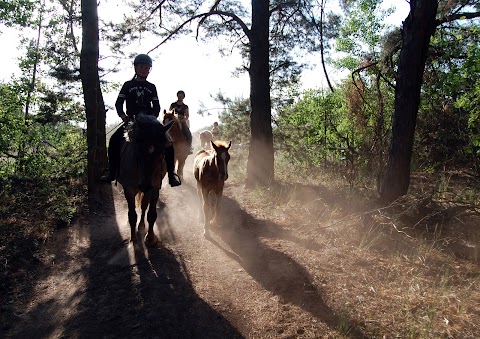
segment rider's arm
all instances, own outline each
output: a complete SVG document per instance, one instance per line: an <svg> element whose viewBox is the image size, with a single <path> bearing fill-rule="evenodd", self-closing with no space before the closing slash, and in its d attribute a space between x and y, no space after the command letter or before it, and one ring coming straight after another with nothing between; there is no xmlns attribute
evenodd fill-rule
<svg viewBox="0 0 480 339"><path fill-rule="evenodd" d="M160 111L160 107L158 97L155 101L154 99L152 103L153 104L152 113L154 116L158 118Z"/></svg>
<svg viewBox="0 0 480 339"><path fill-rule="evenodd" d="M153 115L158 118L160 111L160 106L158 97L155 85L154 88L154 89L152 101L152 115Z"/></svg>
<svg viewBox="0 0 480 339"><path fill-rule="evenodd" d="M187 105L185 105L185 108L184 115L186 119L189 119L189 110Z"/></svg>
<svg viewBox="0 0 480 339"><path fill-rule="evenodd" d="M123 105L126 99L125 90L125 85L124 83L115 103L115 106L117 113L122 120L125 121L129 118L128 117L125 113L123 109Z"/></svg>

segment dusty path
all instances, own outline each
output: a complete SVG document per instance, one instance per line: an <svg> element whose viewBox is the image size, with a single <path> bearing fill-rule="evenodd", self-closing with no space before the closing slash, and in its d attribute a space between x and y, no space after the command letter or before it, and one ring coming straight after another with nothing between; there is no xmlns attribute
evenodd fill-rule
<svg viewBox="0 0 480 339"><path fill-rule="evenodd" d="M338 321L322 299L322 293L313 284L312 279L304 267L283 251L285 243L301 248L304 254L318 254L318 245L304 243L276 224L257 218L243 209L233 195L243 190L242 186L226 185L223 214L226 225L213 230L213 240L205 240L198 216L198 200L193 180L187 163L185 183L177 188L164 187L161 191L156 231L161 240L157 248L149 249L129 244L126 206L120 186L105 186L103 203L97 211L91 211L89 223L77 225L60 233L54 247L42 259L47 270L34 282L23 303L16 305L12 323L2 327L5 336L15 338L98 338L102 337L183 338L287 337L322 337L336 332ZM271 239L268 247L262 239Z"/></svg>
<svg viewBox="0 0 480 339"><path fill-rule="evenodd" d="M167 186L161 190L156 232L160 239L158 246L150 249L129 244L126 204L120 186L106 185L103 192L103 203L90 212L88 220L56 232L40 255L35 254L37 269L29 269L29 257L18 259L19 268L0 292L0 338L357 338L430 337L479 338L480 277L477 257L460 258L454 255L456 247L438 247L455 242L426 242L412 228L410 237L382 223L382 213L372 213L367 201L354 195L347 201L345 192L320 185L292 184L279 185L269 191L246 191L232 172L226 186L222 215L224 222L222 227L212 229L212 240L204 239L202 225L198 218L199 203L189 163L183 186L175 188ZM444 224L443 238L452 240L452 234L459 234L457 225L463 225L465 230L474 230L479 218L467 215L461 223ZM479 239L469 236L466 240Z"/></svg>

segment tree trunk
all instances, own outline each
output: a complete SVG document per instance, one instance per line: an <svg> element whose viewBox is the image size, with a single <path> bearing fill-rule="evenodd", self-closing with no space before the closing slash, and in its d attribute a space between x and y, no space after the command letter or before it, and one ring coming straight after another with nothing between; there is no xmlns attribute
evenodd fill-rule
<svg viewBox="0 0 480 339"><path fill-rule="evenodd" d="M395 92L395 109L393 118L392 133L388 164L381 191L381 197L384 202L389 203L407 193L410 181L410 169L417 115L420 99L420 93L428 50L430 38L435 32L435 20L438 4L437 0L410 0L410 12L403 25L402 34L402 46L398 63L398 75Z"/></svg>
<svg viewBox="0 0 480 339"><path fill-rule="evenodd" d="M97 182L99 175L99 170L96 162L97 134L98 118L97 120L98 106L98 91L99 93L98 72L99 40L98 23L97 4L96 0L81 0L82 22L82 44L80 65L80 69L86 114L87 126L87 138L88 152L87 156L88 162L88 181L89 201L92 202L98 195L98 187Z"/></svg>
<svg viewBox="0 0 480 339"><path fill-rule="evenodd" d="M252 0L252 23L250 45L250 67L249 71L250 81L250 90L251 112L250 123L251 133L247 169L246 187L252 187L258 185L265 186L270 184L274 179L274 168L273 135L271 121L271 107L269 73L269 0Z"/></svg>
<svg viewBox="0 0 480 339"><path fill-rule="evenodd" d="M97 116L97 124L96 147L96 165L95 167L97 172L103 172L107 168L108 164L107 152L106 141L106 112L105 105L102 92L100 86L100 82L97 76Z"/></svg>

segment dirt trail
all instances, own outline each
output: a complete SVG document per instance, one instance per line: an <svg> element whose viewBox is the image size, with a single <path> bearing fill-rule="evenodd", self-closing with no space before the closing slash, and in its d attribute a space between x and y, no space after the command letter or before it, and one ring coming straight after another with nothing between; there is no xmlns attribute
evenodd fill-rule
<svg viewBox="0 0 480 339"><path fill-rule="evenodd" d="M189 165L187 163L185 180L181 187L172 188L167 185L161 190L156 231L160 238L160 244L154 249L130 245L126 206L120 187L105 185L103 203L97 211L91 211L88 223L76 225L59 233L48 253L41 259L47 268L31 286L31 290L22 302L15 306L14 319L11 324L5 324L2 329L6 337L19 338L97 338L101 337L184 338L286 337L320 337L336 333L338 320L322 299L322 293L312 284L312 278L303 266L281 250L284 242L300 247L304 254L317 254L319 245L303 243L278 225L259 219L245 211L233 196L244 188L226 184L223 206L224 227L212 229L212 240L204 239L202 225L198 218L199 203ZM267 246L263 239L271 239Z"/></svg>

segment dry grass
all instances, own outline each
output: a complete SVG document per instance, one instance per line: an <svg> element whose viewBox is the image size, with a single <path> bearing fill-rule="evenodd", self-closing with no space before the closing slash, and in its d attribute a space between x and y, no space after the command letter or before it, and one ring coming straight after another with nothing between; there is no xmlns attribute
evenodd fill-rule
<svg viewBox="0 0 480 339"><path fill-rule="evenodd" d="M257 218L271 221L304 246L293 246L283 242L282 250L301 264L313 278L315 288L320 289L328 305L345 319L337 330L347 336L354 327L369 337L436 338L443 337L480 338L480 262L479 258L480 216L477 202L478 188L466 187L449 175L448 184L444 181L440 194L439 185L430 178L415 179L412 185L413 193L386 207L379 205L373 191L352 189L341 180L319 174L316 178L287 175L289 171L282 170L283 178L277 178L277 184L267 190L259 189L240 193L234 197L242 206ZM274 240L264 240L272 246L277 246Z"/></svg>

